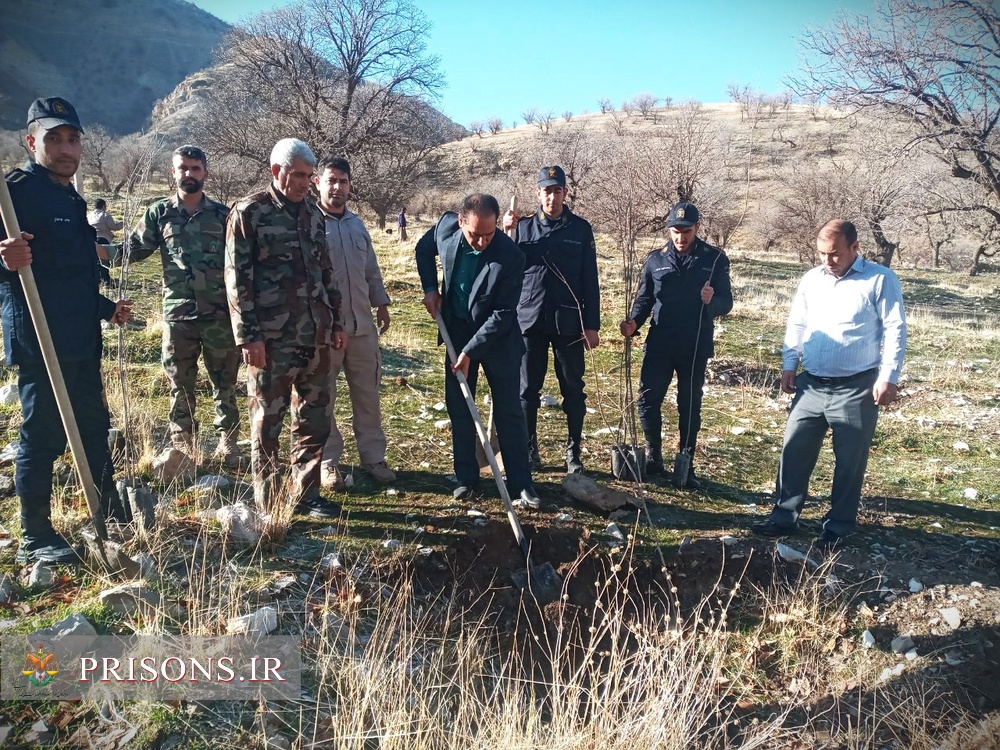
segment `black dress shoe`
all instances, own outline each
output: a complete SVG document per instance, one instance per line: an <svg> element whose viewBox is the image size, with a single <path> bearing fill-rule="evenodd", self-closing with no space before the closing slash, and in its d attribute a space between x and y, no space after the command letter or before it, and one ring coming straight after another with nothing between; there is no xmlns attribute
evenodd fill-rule
<svg viewBox="0 0 1000 750"><path fill-rule="evenodd" d="M518 508L539 509L542 504L540 499L533 488L527 488L522 490L518 498L514 499L512 504Z"/></svg>
<svg viewBox="0 0 1000 750"><path fill-rule="evenodd" d="M305 515L316 518L332 518L339 517L342 512L342 507L336 503L317 495L313 497L300 500L295 508L295 513L299 515Z"/></svg>
<svg viewBox="0 0 1000 750"><path fill-rule="evenodd" d="M475 494L475 487L470 484L464 484L460 483L453 492L453 499L457 501L471 499Z"/></svg>
<svg viewBox="0 0 1000 750"><path fill-rule="evenodd" d="M751 530L755 533L763 536L772 537L780 537L794 534L796 530L796 526L781 526L770 517L762 521L752 525Z"/></svg>
<svg viewBox="0 0 1000 750"><path fill-rule="evenodd" d="M814 547L823 552L828 553L840 550L844 545L844 537L824 529L815 542Z"/></svg>

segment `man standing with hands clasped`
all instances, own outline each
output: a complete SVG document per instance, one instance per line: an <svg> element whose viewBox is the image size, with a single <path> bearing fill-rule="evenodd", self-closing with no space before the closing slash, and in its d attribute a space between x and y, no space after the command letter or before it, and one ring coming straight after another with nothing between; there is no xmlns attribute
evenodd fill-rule
<svg viewBox="0 0 1000 750"><path fill-rule="evenodd" d="M651 475L663 474L661 407L673 375L677 375L677 404L679 420L679 451L692 459L686 477L674 477L675 482L692 490L702 486L693 469L693 458L701 423L701 406L707 363L714 354L714 318L729 313L733 305L728 258L719 250L697 237L700 219L698 209L691 202L680 202L671 209L667 221L669 240L664 247L650 253L644 264L640 286L629 318L619 325L624 337L632 337L647 318L652 318L640 374L638 410L647 445L646 472Z"/></svg>
<svg viewBox="0 0 1000 750"><path fill-rule="evenodd" d="M599 346L600 297L595 238L590 224L572 212L564 203L567 195L565 172L560 166L541 167L538 179L539 209L531 216L517 220L512 210L505 213L503 225L506 232L516 227L515 241L525 254L525 272L518 310L518 321L526 347L521 366L521 402L527 421L530 460L533 471L542 468L536 432L541 389L547 372L549 348L553 350L556 374L563 400L562 407L567 419L568 435L565 456L567 473L583 473L581 445L586 406L584 387L585 351Z"/></svg>
<svg viewBox="0 0 1000 750"><path fill-rule="evenodd" d="M320 163L315 181L319 194L319 206L325 221L327 247L332 265L333 280L341 296L339 323L348 341L347 346L333 350L331 354L331 430L323 452L322 483L324 487L343 491L345 485L338 466L343 453L344 441L333 413L336 406L338 374L343 370L350 394L354 434L362 469L378 482L384 484L395 481L396 475L385 462L387 443L383 429L380 405L381 359L379 336L387 331L390 325L389 300L369 233L361 219L346 207L352 186L350 165L344 158L329 158Z"/></svg>
<svg viewBox="0 0 1000 750"><path fill-rule="evenodd" d="M7 364L18 366L18 390L23 416L18 454L15 463L15 485L21 508L22 541L17 553L18 563L76 563L77 554L51 524L52 469L55 459L65 451L67 439L17 269L31 267L88 463L100 496L101 509L107 521L127 522L131 518L115 487L108 438L110 416L104 400L101 373L101 319L120 325L130 319L131 303L128 299L115 302L99 294L99 264L95 249L95 234L87 219L86 204L71 184L81 160L83 131L76 111L68 101L57 97L36 100L28 110L26 143L35 160L11 172L6 179L23 237L0 240L0 302Z"/></svg>
<svg viewBox="0 0 1000 750"><path fill-rule="evenodd" d="M781 391L795 395L786 427L778 473L775 503L769 518L753 527L756 532L773 537L794 533L808 494L808 484L827 431L831 429L835 462L830 507L815 545L826 552L840 548L843 538L855 529L862 487L880 405L888 405L896 398L898 381L905 353L906 327L901 288L894 271L860 257L857 230L853 223L837 218L824 225L816 238L821 264L804 275L793 299L785 334L781 380Z"/></svg>

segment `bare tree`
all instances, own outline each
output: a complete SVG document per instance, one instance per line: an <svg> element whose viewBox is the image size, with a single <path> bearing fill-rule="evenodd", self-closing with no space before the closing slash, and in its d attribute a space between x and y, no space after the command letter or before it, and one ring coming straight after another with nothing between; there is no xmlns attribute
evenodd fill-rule
<svg viewBox="0 0 1000 750"><path fill-rule="evenodd" d="M614 105L608 97L602 97L599 101L600 114L604 114L614 111Z"/></svg>
<svg viewBox="0 0 1000 750"><path fill-rule="evenodd" d="M803 161L796 164L786 182L787 188L775 200L778 208L773 227L775 237L785 241L797 250L800 262L809 263L816 258L815 237L820 227L832 218L851 215L850 191L843 171L811 161Z"/></svg>
<svg viewBox="0 0 1000 750"><path fill-rule="evenodd" d="M537 108L533 107L529 107L521 113L522 118L526 125L531 125L535 123L538 119L538 112Z"/></svg>
<svg viewBox="0 0 1000 750"><path fill-rule="evenodd" d="M470 129L472 133L476 135L482 139L485 128L484 123L480 120L475 120L470 123Z"/></svg>
<svg viewBox="0 0 1000 750"><path fill-rule="evenodd" d="M543 134L548 134L555 119L554 113L550 110L544 113L539 114L536 123L535 123Z"/></svg>
<svg viewBox="0 0 1000 750"><path fill-rule="evenodd" d="M644 119L649 117L654 114L654 111L659 101L658 98L649 93L641 93L634 96L630 102L630 106L641 114Z"/></svg>
<svg viewBox="0 0 1000 750"><path fill-rule="evenodd" d="M573 116L573 112L568 110L567 110L562 113L562 115L564 122L568 123L572 120Z"/></svg>
<svg viewBox="0 0 1000 750"><path fill-rule="evenodd" d="M496 134L500 132L503 128L503 122L501 118L497 117L493 117L488 120L487 126L491 134Z"/></svg>
<svg viewBox="0 0 1000 750"><path fill-rule="evenodd" d="M111 179L109 173L109 164L114 150L116 139L104 126L96 123L87 125L85 129L85 146L83 152L83 166L98 182L98 190L106 193L111 191Z"/></svg>
<svg viewBox="0 0 1000 750"><path fill-rule="evenodd" d="M880 118L894 118L914 124L918 132L913 141L927 144L955 178L969 181L979 188L969 205L955 210L973 209L988 214L994 222L1000 221L1000 140L995 129L1000 118L1000 19L991 0L887 0L874 17L842 16L831 28L809 31L800 43L808 59L802 74L788 81L798 94L823 98L842 108L873 111Z"/></svg>

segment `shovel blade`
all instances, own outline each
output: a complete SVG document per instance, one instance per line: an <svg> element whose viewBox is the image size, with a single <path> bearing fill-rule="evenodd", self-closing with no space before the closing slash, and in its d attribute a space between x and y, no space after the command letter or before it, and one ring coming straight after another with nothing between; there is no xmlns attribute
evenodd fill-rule
<svg viewBox="0 0 1000 750"><path fill-rule="evenodd" d="M103 567L109 576L120 576L131 579L140 577L141 569L140 564L125 554L117 543L109 541L104 541L103 546L94 532L84 531L82 533L93 561Z"/></svg>
<svg viewBox="0 0 1000 750"><path fill-rule="evenodd" d="M562 580L549 562L538 566L528 565L525 569L516 571L511 575L515 585L519 590L526 591L535 599L540 602L545 603L557 600L562 594Z"/></svg>

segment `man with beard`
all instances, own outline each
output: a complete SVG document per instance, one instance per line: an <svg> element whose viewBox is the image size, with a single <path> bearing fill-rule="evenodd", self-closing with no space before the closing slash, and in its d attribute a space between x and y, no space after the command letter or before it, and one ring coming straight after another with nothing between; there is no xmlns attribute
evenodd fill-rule
<svg viewBox="0 0 1000 750"><path fill-rule="evenodd" d="M99 491L102 512L109 522L130 520L114 485L113 466L108 445L109 415L103 396L100 319L123 325L130 318L130 300L113 301L99 294L95 234L87 219L86 204L71 184L82 157L82 129L76 111L68 101L57 97L36 100L28 110L26 143L35 160L11 172L6 178L23 237L0 240L0 292L6 364L18 366L17 382L22 411L19 451L15 463L15 485L21 508L22 541L17 553L18 563L77 563L77 554L51 524L52 469L55 459L66 450L66 436L17 269L30 266L91 473Z"/></svg>
<svg viewBox="0 0 1000 750"><path fill-rule="evenodd" d="M198 356L202 357L212 387L215 410L214 426L219 436L214 456L230 468L237 468L244 459L237 445L240 420L235 398L235 388L240 361L240 352L233 338L224 278L225 233L228 207L209 198L202 189L208 173L206 155L198 146L184 145L173 151L171 172L178 189L173 196L152 202L132 233L128 257L130 261L139 261L159 250L163 267L163 306L164 328L162 354L163 366L171 385L169 440L174 447L193 457L196 453L195 393Z"/></svg>

